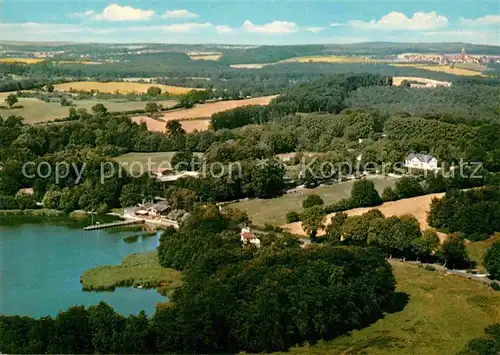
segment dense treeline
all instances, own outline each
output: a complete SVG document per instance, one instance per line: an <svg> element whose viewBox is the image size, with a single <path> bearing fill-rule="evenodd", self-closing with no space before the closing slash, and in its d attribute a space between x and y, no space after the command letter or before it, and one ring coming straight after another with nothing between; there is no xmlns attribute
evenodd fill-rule
<svg viewBox="0 0 500 355"><path fill-rule="evenodd" d="M262 63L271 63L290 58L304 56L315 55L323 53L325 46L319 45L293 45L289 46L261 46L253 48L229 50L224 53L220 61L224 63L233 64Z"/></svg>
<svg viewBox="0 0 500 355"><path fill-rule="evenodd" d="M286 350L295 344L312 343L322 339L332 339L354 329L359 329L378 319L393 305L395 281L391 268L381 253L376 250L356 247L326 247L302 249L295 238L263 235L261 248L241 247L238 234L240 225L248 220L246 215L235 211L221 211L215 206L197 206L181 225L179 230L169 229L162 236L159 248L159 258L164 265L177 267L184 270L183 284L173 293L170 304L159 307L150 320L142 313L124 318L103 303L88 308L74 307L53 317L36 318L0 316L0 351L10 353L225 353L275 351ZM208 249L200 248L200 242Z"/></svg>
<svg viewBox="0 0 500 355"><path fill-rule="evenodd" d="M483 240L489 237L492 233L500 231L500 187L493 186L466 191L450 191L440 200L435 199L432 203L428 216L429 225L451 232L459 232L469 239L474 240Z"/></svg>
<svg viewBox="0 0 500 355"><path fill-rule="evenodd" d="M363 86L392 85L392 78L375 75L365 74L359 75L344 75L330 76L315 80L309 83L299 84L276 98L266 107L251 106L238 108L215 114L212 116L211 123L214 129L228 128L229 129L251 124L263 124L275 118L288 114L300 112L304 113L319 112L338 113L346 107L344 101L349 92Z"/></svg>
<svg viewBox="0 0 500 355"><path fill-rule="evenodd" d="M419 258L425 260L431 260L434 252L438 250L439 246L439 239L436 234L430 230L422 232L419 223L413 216L389 217L386 218L379 210L375 209L368 212L360 216L347 217L346 214L340 213L331 218L331 222L326 228L326 238L331 243L337 243L341 242L342 244L364 246L370 245L381 249L389 256L413 259Z"/></svg>
<svg viewBox="0 0 500 355"><path fill-rule="evenodd" d="M351 93L346 101L348 106L352 108L376 108L389 114L406 112L413 115L437 117L441 120L451 123L483 124L489 122L498 122L500 113L497 102L500 95L500 86L488 86L481 80L474 82L472 78L466 81L462 80L462 85L453 85L447 88L406 89L399 87L378 86L374 87L362 87Z"/></svg>

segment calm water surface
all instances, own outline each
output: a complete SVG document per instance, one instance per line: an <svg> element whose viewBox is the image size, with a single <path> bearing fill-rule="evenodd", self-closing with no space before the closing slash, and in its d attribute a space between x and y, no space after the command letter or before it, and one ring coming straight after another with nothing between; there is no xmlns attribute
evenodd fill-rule
<svg viewBox="0 0 500 355"><path fill-rule="evenodd" d="M69 219L57 218L48 219L20 217L0 217L0 314L9 315L23 315L35 317L50 315L55 316L59 310L64 310L73 305L92 305L102 300L112 306L117 312L126 315L144 310L151 315L154 311L156 303L165 302L166 298L160 295L154 290L142 290L131 288L118 288L113 292L83 292L79 280L83 272L87 269L105 264L119 264L126 255L137 252L154 251L158 243L158 237L140 239L134 243L126 243L123 239L128 236L136 235L138 232L83 231L83 226L90 224L90 221L74 221Z"/></svg>

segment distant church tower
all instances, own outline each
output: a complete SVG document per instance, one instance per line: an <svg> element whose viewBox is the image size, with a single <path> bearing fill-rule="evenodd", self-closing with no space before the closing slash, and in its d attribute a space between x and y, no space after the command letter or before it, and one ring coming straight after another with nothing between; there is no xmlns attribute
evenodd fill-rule
<svg viewBox="0 0 500 355"><path fill-rule="evenodd" d="M466 53L465 48L462 48L461 53L461 59L464 60L466 59Z"/></svg>

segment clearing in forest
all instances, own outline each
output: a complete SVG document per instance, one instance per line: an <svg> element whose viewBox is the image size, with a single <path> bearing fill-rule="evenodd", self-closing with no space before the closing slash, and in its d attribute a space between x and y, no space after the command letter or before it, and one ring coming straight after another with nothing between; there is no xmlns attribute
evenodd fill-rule
<svg viewBox="0 0 500 355"><path fill-rule="evenodd" d="M398 86L405 80L409 81L411 83L411 87L428 87L425 85L429 84L431 86L450 86L451 84L450 82L442 81L419 77L393 77L393 86ZM414 84L416 82L419 84Z"/></svg>
<svg viewBox="0 0 500 355"><path fill-rule="evenodd" d="M295 211L299 213L303 212L302 202L308 195L315 194L320 196L326 204L334 203L342 199L350 197L351 192L354 181L345 181L347 182L337 183L332 185L322 186L312 189L303 189L297 190L293 193L288 193L279 197L268 199L251 199L228 205L228 207L238 209L247 213L252 223L259 226L263 226L267 223L277 225L286 223L286 214L291 211ZM372 178L376 188L381 194L383 189L390 186L394 186L396 180L392 178Z"/></svg>
<svg viewBox="0 0 500 355"><path fill-rule="evenodd" d="M187 52L186 55L187 55L193 60L206 60L215 61L219 60L222 56L222 52Z"/></svg>

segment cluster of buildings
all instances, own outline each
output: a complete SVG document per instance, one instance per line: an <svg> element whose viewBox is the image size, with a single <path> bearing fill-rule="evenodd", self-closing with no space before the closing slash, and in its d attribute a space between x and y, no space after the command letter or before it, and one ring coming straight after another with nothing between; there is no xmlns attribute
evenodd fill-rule
<svg viewBox="0 0 500 355"><path fill-rule="evenodd" d="M129 218L138 218L146 220L155 221L159 221L164 218L170 213L172 209L167 201L160 201L156 202L149 202L138 205L139 206L128 207L124 209L124 217Z"/></svg>
<svg viewBox="0 0 500 355"><path fill-rule="evenodd" d="M480 64L487 64L491 62L500 62L500 56L482 56L476 55L472 56L467 54L465 48L462 49L460 54L419 54L407 53L398 55L398 59L405 62L423 63L430 63L443 65L447 65L455 63Z"/></svg>

